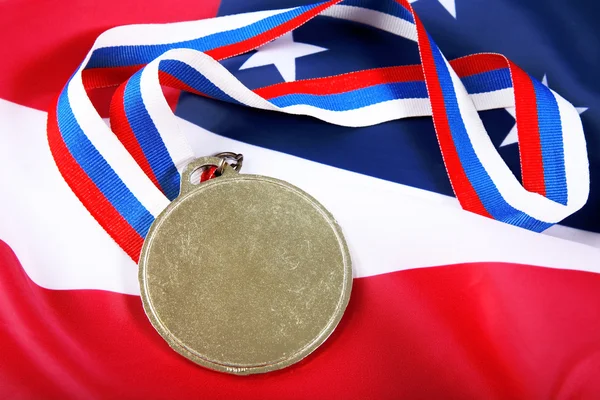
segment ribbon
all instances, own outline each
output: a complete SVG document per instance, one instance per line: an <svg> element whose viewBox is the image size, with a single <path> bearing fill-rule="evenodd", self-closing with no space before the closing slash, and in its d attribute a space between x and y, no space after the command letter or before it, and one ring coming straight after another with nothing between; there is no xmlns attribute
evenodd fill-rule
<svg viewBox="0 0 600 400"><path fill-rule="evenodd" d="M181 169L195 157L162 93L161 84L215 99L261 109L314 117L333 124L355 127L374 125L395 119L432 115L442 156L455 194L464 209L503 222L538 232L542 231L580 209L587 200L589 189L589 170L585 140L579 114L571 104L500 54L478 54L448 61L429 35L407 0L334 0L305 6L163 25L133 25L114 28L101 35L51 107L48 118L48 138L51 151L62 176L90 213L131 258L137 261L144 238L154 219L178 194ZM416 42L421 64L363 70L340 75L278 84L253 90L247 88L218 62L224 59L250 51L295 29L319 15L366 24ZM501 158L488 136L478 115L478 111L512 106L516 108L523 185L518 181ZM110 129L95 110L87 94L90 90L118 85L110 106Z"/></svg>

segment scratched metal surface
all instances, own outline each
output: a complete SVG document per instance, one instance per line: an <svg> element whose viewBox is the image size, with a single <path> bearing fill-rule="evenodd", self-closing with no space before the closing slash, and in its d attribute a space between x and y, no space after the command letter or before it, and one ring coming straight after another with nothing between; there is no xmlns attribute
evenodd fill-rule
<svg viewBox="0 0 600 400"><path fill-rule="evenodd" d="M238 374L258 373L279 369L301 360L326 340L340 320L348 302L352 283L351 260L341 230L330 213L311 196L283 181L254 175L238 174L228 168L222 176L196 186L187 183L192 170L207 160L200 160L189 167L184 176L181 195L155 221L147 237L140 261L140 279L142 298L146 312L154 326L172 348L193 361L211 369Z"/></svg>

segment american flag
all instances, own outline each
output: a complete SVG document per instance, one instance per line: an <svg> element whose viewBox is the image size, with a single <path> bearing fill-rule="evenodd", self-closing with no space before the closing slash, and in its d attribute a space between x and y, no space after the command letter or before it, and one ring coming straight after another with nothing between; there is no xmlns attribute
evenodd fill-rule
<svg viewBox="0 0 600 400"><path fill-rule="evenodd" d="M173 22L302 5L311 1L289 0L138 2L127 0L44 2L7 0L0 4L0 32L3 38L0 68L0 323L0 393L6 398L165 398L349 399L442 398L598 398L600 390L600 202L596 176L599 170L600 88L594 74L600 60L594 46L599 34L592 2L535 1L415 0L412 4L448 60L477 52L500 52L575 105L583 121L590 161L591 191L587 206L541 235L464 212L453 195L430 117L404 119L361 128L339 127L311 118L257 110L185 93L167 92L183 131L199 156L226 150L245 154L244 171L282 178L310 192L331 210L345 230L356 269L351 301L339 327L325 344L299 364L271 374L240 378L210 371L191 363L171 350L150 325L141 307L136 265L88 213L63 180L51 156L46 137L46 111L100 33L119 24ZM255 51L224 60L222 64L249 88L373 68L419 63L418 55L408 41L363 25L321 16ZM520 176L518 145L513 108L480 112L494 144L515 175ZM93 92L99 112L106 116L110 90Z"/></svg>

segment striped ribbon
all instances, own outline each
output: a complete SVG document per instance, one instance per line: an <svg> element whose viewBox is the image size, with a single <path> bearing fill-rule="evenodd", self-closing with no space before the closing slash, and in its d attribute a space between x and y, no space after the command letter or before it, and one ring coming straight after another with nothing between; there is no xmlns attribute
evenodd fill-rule
<svg viewBox="0 0 600 400"><path fill-rule="evenodd" d="M48 135L50 149L64 179L96 220L131 257L137 261L144 238L155 217L178 195L181 169L195 157L160 89L164 85L220 100L261 109L314 117L333 124L355 127L372 125L395 119L431 115L446 168L454 191L463 208L487 217L535 231L542 231L581 208L587 200L589 189L589 170L585 140L579 115L572 105L500 54L479 54L447 61L406 0L334 0L301 7L236 15L205 20L159 25L136 25L117 27L102 34L49 110ZM422 64L362 70L340 75L278 84L253 90L247 88L218 62L224 59L250 51L306 23L318 15L366 24L416 42ZM516 110L523 185L518 181L501 158L488 136L477 111L513 106ZM118 85L110 106L111 129L106 125L89 100L87 90Z"/></svg>

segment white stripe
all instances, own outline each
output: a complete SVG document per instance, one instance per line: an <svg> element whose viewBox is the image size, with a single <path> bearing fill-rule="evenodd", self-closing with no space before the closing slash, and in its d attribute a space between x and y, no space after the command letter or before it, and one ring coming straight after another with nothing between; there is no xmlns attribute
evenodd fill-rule
<svg viewBox="0 0 600 400"><path fill-rule="evenodd" d="M272 176L289 181L313 195L331 211L342 227L350 247L356 276L363 277L406 269L469 262L500 261L567 269L600 272L600 249L524 230L463 211L453 198L373 178L239 142L210 133L180 119L180 127L198 154L210 154L220 151L242 152L245 156L244 172ZM45 132L45 113L0 100L0 205L0 238L12 247L29 276L39 285L53 289L97 289L134 294L138 293L137 267L94 220L65 183L57 169L48 148ZM583 241L600 245L600 235L577 230ZM35 174L36 185L29 183Z"/></svg>
<svg viewBox="0 0 600 400"><path fill-rule="evenodd" d="M331 211L342 228L348 242L355 268L355 276L363 277L407 269L471 262L498 261L565 269L573 269L600 273L600 249L537 233L496 221L462 210L455 198L403 185L324 165L286 154L243 143L211 133L184 120L180 120L180 127L195 149L202 148L210 154L228 150L245 154L244 172L271 176L285 180L307 191ZM592 243L592 236L600 244L600 234L585 232L586 240Z"/></svg>
<svg viewBox="0 0 600 400"><path fill-rule="evenodd" d="M152 215L156 216L169 204L169 200L162 194L138 165L133 158L98 114L86 93L83 84L82 85L81 68L73 77L67 88L70 105L77 122L86 136L131 192Z"/></svg>
<svg viewBox="0 0 600 400"><path fill-rule="evenodd" d="M556 224L544 231L543 234L575 242L594 247L600 249L600 234L593 232Z"/></svg>
<svg viewBox="0 0 600 400"><path fill-rule="evenodd" d="M514 107L515 103L514 98L514 89L512 87L490 92L472 94L468 95L478 111L479 111L503 108Z"/></svg>
<svg viewBox="0 0 600 400"><path fill-rule="evenodd" d="M571 210L576 210L584 206L588 198L590 177L589 174L589 165L585 139L581 119L576 109L562 97L550 89L557 102L559 109L562 127L564 156L565 160L565 171L568 190L567 194L568 196L567 202Z"/></svg>
<svg viewBox="0 0 600 400"><path fill-rule="evenodd" d="M167 57L165 54L147 65L141 72L140 83L141 96L146 110L160 135L170 157L178 171L181 173L183 169L195 156L185 137L180 131L176 119L169 106L163 94L160 84L158 71L159 63Z"/></svg>
<svg viewBox="0 0 600 400"><path fill-rule="evenodd" d="M295 9L290 7L289 9L273 10L246 13L194 21L160 24L143 24L119 26L106 31L99 36L94 45L94 49L115 46L140 45L168 44L195 39L213 34L244 27L268 17L286 12Z"/></svg>
<svg viewBox="0 0 600 400"><path fill-rule="evenodd" d="M586 201L575 203L564 206L536 193L530 192L523 188L501 157L491 141L468 94L462 83L448 62L444 59L450 73L461 115L472 147L483 167L494 183L505 201L514 208L524 212L534 218L544 222L555 223L560 221L580 208ZM571 126L573 134L583 136L583 131L578 131L576 126ZM577 169L575 164L576 172L584 173Z"/></svg>
<svg viewBox="0 0 600 400"><path fill-rule="evenodd" d="M83 289L87 288L134 294L139 292L136 273L137 267L125 253L98 224L69 188L59 172L48 147L45 124L47 115L43 112L0 100L0 205L0 239L6 242L15 252L29 277L40 286L53 289Z"/></svg>
<svg viewBox="0 0 600 400"><path fill-rule="evenodd" d="M403 19L382 12L354 6L342 5L334 5L319 14L325 16L352 21L375 27L380 29L400 36L415 42L417 41L417 33L415 25Z"/></svg>
<svg viewBox="0 0 600 400"><path fill-rule="evenodd" d="M309 105L296 105L285 107L280 110L286 113L301 115L309 115L330 123L342 126L353 127L358 127L371 126L380 123L409 117L424 116L431 115L431 107L428 99L397 99L375 104L352 110L344 111L334 111L322 109Z"/></svg>

